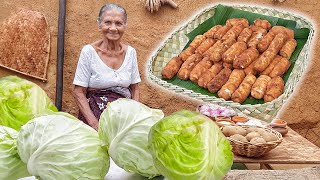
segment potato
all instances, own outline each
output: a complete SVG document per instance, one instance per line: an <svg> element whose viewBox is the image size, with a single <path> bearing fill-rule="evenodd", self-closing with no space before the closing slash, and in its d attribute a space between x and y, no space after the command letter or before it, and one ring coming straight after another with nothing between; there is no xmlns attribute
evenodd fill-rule
<svg viewBox="0 0 320 180"><path fill-rule="evenodd" d="M245 136L247 133L245 129L239 126L236 126L236 134L241 134L239 135Z"/></svg>
<svg viewBox="0 0 320 180"><path fill-rule="evenodd" d="M268 132L266 132L262 134L262 137L265 141L269 142L273 141L277 141L278 139L278 137L272 133Z"/></svg>
<svg viewBox="0 0 320 180"><path fill-rule="evenodd" d="M257 132L257 129L259 128L254 127L251 127L247 128L246 132L247 130L247 134L249 134L251 132Z"/></svg>
<svg viewBox="0 0 320 180"><path fill-rule="evenodd" d="M261 135L257 132L251 132L247 134L246 137L247 140L250 141L254 138L256 137L260 137Z"/></svg>
<svg viewBox="0 0 320 180"><path fill-rule="evenodd" d="M243 136L247 135L246 134L246 130L243 128L239 126L224 126L222 130L223 134L228 137L229 137L235 134L239 134Z"/></svg>
<svg viewBox="0 0 320 180"><path fill-rule="evenodd" d="M228 137L233 136L231 135L237 134L237 131L236 126L224 126L222 130L223 134Z"/></svg>
<svg viewBox="0 0 320 180"><path fill-rule="evenodd" d="M251 139L250 143L253 144L262 144L267 142L261 137L256 137L252 139Z"/></svg>
<svg viewBox="0 0 320 180"><path fill-rule="evenodd" d="M229 137L235 140L237 140L243 142L248 142L248 140L243 136L239 134L235 134Z"/></svg>
<svg viewBox="0 0 320 180"><path fill-rule="evenodd" d="M267 132L262 128L257 128L257 132L261 135Z"/></svg>

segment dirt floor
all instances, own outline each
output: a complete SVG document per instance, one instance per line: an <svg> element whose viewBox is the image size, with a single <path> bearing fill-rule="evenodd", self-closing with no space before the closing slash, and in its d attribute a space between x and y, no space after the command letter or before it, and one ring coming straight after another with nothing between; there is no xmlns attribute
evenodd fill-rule
<svg viewBox="0 0 320 180"><path fill-rule="evenodd" d="M127 9L128 17L128 26L124 40L137 49L139 66L142 82L140 86L141 90L141 101L151 107L161 109L167 114L182 109L187 109L194 110L200 102L184 96L178 96L147 80L146 73L146 65L152 54L170 34L192 17L206 7L219 3L219 1L205 0L174 0L178 5L178 9L173 9L168 6L162 6L159 12L151 14L144 7L144 0L128 1L130 0L110 0L109 3L118 3ZM230 3L241 4L247 4L270 7L285 11L289 11L302 16L310 20L313 24L316 31L311 50L311 61L301 80L291 96L277 116L287 121L292 128L304 136L316 145L320 146L320 138L319 134L320 130L320 96L318 95L320 91L320 62L317 60L320 59L320 41L318 41L318 30L320 27L320 2L317 0L303 1L295 0L287 0L282 3L274 3L273 0L241 0L236 1L220 1L226 4ZM72 82L80 50L85 44L90 43L99 39L100 35L97 27L96 20L100 7L107 1L98 0L94 1L86 0L78 0L76 1L67 1L67 10L65 40L63 111L76 115L78 110L71 94L72 88ZM0 4L0 22L16 11L20 8L25 8L41 12L47 17L51 32L51 49L50 60L48 70L48 82L44 82L23 76L0 67L0 76L13 75L17 75L30 80L40 85L48 94L53 101L55 100L57 48L57 30L59 6L57 0L3 0Z"/></svg>

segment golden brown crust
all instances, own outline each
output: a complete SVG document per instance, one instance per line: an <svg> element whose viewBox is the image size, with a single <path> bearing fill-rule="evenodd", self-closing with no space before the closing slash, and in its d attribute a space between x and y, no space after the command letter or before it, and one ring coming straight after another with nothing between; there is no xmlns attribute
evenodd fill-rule
<svg viewBox="0 0 320 180"><path fill-rule="evenodd" d="M195 48L189 46L189 47L182 51L178 56L182 58L181 59L184 61L188 59L187 58L191 56L193 53L194 55L195 49Z"/></svg>
<svg viewBox="0 0 320 180"><path fill-rule="evenodd" d="M240 55L236 57L233 63L233 67L238 69L242 69L246 68L254 61L259 57L259 53L256 48L249 48L245 50L240 54Z"/></svg>
<svg viewBox="0 0 320 180"><path fill-rule="evenodd" d="M248 47L250 47L257 48L257 45L262 38L267 34L267 31L265 29L255 26L250 26L250 27L253 31L252 36L251 36L249 41L248 42Z"/></svg>
<svg viewBox="0 0 320 180"><path fill-rule="evenodd" d="M237 90L233 93L231 99L235 102L241 103L245 101L245 100L249 95L250 94L252 85L255 83L256 79L256 77L255 76L250 74L251 75L247 75L239 86Z"/></svg>
<svg viewBox="0 0 320 180"><path fill-rule="evenodd" d="M283 76L290 66L290 61L286 58L282 57L278 60L280 61L278 62L270 73L269 76L272 78L278 76Z"/></svg>
<svg viewBox="0 0 320 180"><path fill-rule="evenodd" d="M226 22L227 25L234 26L240 24L241 24L245 27L248 27L249 25L249 21L247 19L243 18L231 18L233 19L228 19Z"/></svg>
<svg viewBox="0 0 320 180"><path fill-rule="evenodd" d="M274 39L275 35L273 32L268 32L259 42L257 45L257 48L260 53L264 52L269 46L273 39Z"/></svg>
<svg viewBox="0 0 320 180"><path fill-rule="evenodd" d="M248 28L244 28L243 30L239 35L237 39L238 42L243 42L247 43L249 40L253 32L251 28L247 27Z"/></svg>
<svg viewBox="0 0 320 180"><path fill-rule="evenodd" d="M193 82L197 83L197 82L201 75L202 74L208 70L213 64L212 61L210 61L208 57L204 57L192 70L190 73L190 80Z"/></svg>
<svg viewBox="0 0 320 180"><path fill-rule="evenodd" d="M258 73L254 68L255 62L256 64L257 59L253 61L249 66L244 69L244 70L246 74L247 75L252 74L253 75L257 75Z"/></svg>
<svg viewBox="0 0 320 180"><path fill-rule="evenodd" d="M265 75L260 75L257 79L255 83L253 85L251 91L251 96L257 99L262 99L266 91L268 82L272 79L269 76Z"/></svg>
<svg viewBox="0 0 320 180"><path fill-rule="evenodd" d="M277 63L278 63L281 58L282 57L277 55L271 62L268 66L264 71L259 74L262 75L269 75L274 68Z"/></svg>
<svg viewBox="0 0 320 180"><path fill-rule="evenodd" d="M210 47L217 41L211 38L208 38L206 39L196 48L195 53L202 54L210 48Z"/></svg>
<svg viewBox="0 0 320 180"><path fill-rule="evenodd" d="M206 36L204 37L210 38L214 38L215 33L223 26L220 25L216 25L214 26L202 35Z"/></svg>
<svg viewBox="0 0 320 180"><path fill-rule="evenodd" d="M192 47L196 49L206 38L204 35L197 35L192 41L189 46Z"/></svg>
<svg viewBox="0 0 320 180"><path fill-rule="evenodd" d="M270 22L266 20L258 19L257 18L254 22L254 25L258 27L260 27L264 29L269 30L272 26Z"/></svg>
<svg viewBox="0 0 320 180"><path fill-rule="evenodd" d="M295 39L289 39L283 46L280 51L280 55L283 57L290 59L291 56L295 49L297 45L297 43Z"/></svg>
<svg viewBox="0 0 320 180"><path fill-rule="evenodd" d="M276 34L276 35L272 41L271 42L267 50L271 50L275 52L277 55L287 40L288 36L284 33L278 33L280 34Z"/></svg>
<svg viewBox="0 0 320 180"><path fill-rule="evenodd" d="M213 49L212 53L210 55L210 60L214 62L219 62L222 58L223 53L231 47L236 41L234 38L229 38L231 39L228 39L224 41L222 41L222 43L218 46L216 47L218 48Z"/></svg>
<svg viewBox="0 0 320 180"><path fill-rule="evenodd" d="M271 49L267 49L264 53L259 56L254 65L254 69L259 72L263 72L269 65L271 62L275 57L277 53Z"/></svg>
<svg viewBox="0 0 320 180"><path fill-rule="evenodd" d="M222 27L215 33L214 38L217 39L222 39L223 36L230 30L232 26L230 25L226 25Z"/></svg>
<svg viewBox="0 0 320 180"><path fill-rule="evenodd" d="M179 57L173 57L166 65L163 69L161 75L162 73L162 77L166 79L171 79L179 70L183 62L181 58Z"/></svg>
<svg viewBox="0 0 320 180"><path fill-rule="evenodd" d="M197 82L200 87L207 88L207 84L223 69L223 67L221 63L215 63L213 66L208 69L208 71L207 71L201 75Z"/></svg>
<svg viewBox="0 0 320 180"><path fill-rule="evenodd" d="M277 98L283 93L284 87L284 82L282 78L278 76L273 78L268 82L268 83L266 92L264 96L264 100L265 102L269 102Z"/></svg>
<svg viewBox="0 0 320 180"><path fill-rule="evenodd" d="M190 73L192 70L196 65L197 64L202 60L202 56L198 54L194 54L190 56L182 65L179 71L178 72L178 77L183 80L185 80L189 79Z"/></svg>
<svg viewBox="0 0 320 180"><path fill-rule="evenodd" d="M210 81L207 85L208 89L211 93L214 93L218 91L227 81L232 72L230 69L226 68L225 68L221 70L215 78Z"/></svg>
<svg viewBox="0 0 320 180"><path fill-rule="evenodd" d="M228 80L222 87L218 92L218 96L226 100L232 99L231 98L231 96L239 86L241 82L242 82L246 75L245 74L244 70L236 69L234 69L231 74Z"/></svg>
<svg viewBox="0 0 320 180"><path fill-rule="evenodd" d="M239 35L242 31L244 28L245 27L241 24L237 24L239 25L232 26L232 27L222 38L222 40L225 40L231 38L237 39Z"/></svg>
<svg viewBox="0 0 320 180"><path fill-rule="evenodd" d="M294 31L291 29L281 26L274 26L269 30L275 34L284 33L285 33L287 34L289 39L294 39Z"/></svg>
<svg viewBox="0 0 320 180"><path fill-rule="evenodd" d="M232 64L235 58L241 54L241 53L247 49L247 46L245 42L235 42L228 50L224 52L222 56L222 60L226 63Z"/></svg>

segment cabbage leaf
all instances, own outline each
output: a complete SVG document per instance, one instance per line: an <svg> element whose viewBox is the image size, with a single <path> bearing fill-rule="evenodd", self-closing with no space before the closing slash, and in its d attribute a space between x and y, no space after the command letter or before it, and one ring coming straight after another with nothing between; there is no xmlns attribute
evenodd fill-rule
<svg viewBox="0 0 320 180"><path fill-rule="evenodd" d="M17 145L16 140L18 133L18 132L13 129L3 126L0 125L0 179L3 180L15 180L19 178L25 177L29 175L26 164L22 162L18 154L17 149Z"/></svg>
<svg viewBox="0 0 320 180"><path fill-rule="evenodd" d="M106 151L102 149L100 140L97 132L92 128L80 121L60 114L53 114L49 115L41 116L31 120L21 128L17 138L18 152L23 162L27 164L28 172L32 175L47 180L70 179L103 179L109 168L109 157Z"/></svg>
<svg viewBox="0 0 320 180"><path fill-rule="evenodd" d="M101 115L99 122L99 136L104 147L108 147L110 156L118 166L129 172L134 172L149 178L156 176L159 174L154 166L151 154L148 145L148 135L150 128L164 116L163 112L160 110L150 108L136 101L128 99L119 99L108 104L106 109Z"/></svg>
<svg viewBox="0 0 320 180"><path fill-rule="evenodd" d="M47 95L44 90L34 83L16 76L8 76L0 79L0 125L3 125L18 130L26 123L33 118L38 114L54 111L57 111L57 109L51 101Z"/></svg>
<svg viewBox="0 0 320 180"><path fill-rule="evenodd" d="M199 113L186 110L181 110L163 118L151 128L149 135L149 143L154 161L156 167L161 174L170 180L201 180L206 179L210 180L217 179L222 179L226 173L230 170L233 163L233 154L231 150L231 146L229 142L222 133L217 125L209 118Z"/></svg>

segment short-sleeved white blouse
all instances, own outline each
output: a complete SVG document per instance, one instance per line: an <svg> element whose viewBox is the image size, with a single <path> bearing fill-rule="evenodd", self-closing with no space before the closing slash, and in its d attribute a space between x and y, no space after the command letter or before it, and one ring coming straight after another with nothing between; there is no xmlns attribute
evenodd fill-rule
<svg viewBox="0 0 320 180"><path fill-rule="evenodd" d="M105 64L99 56L96 51L92 45L86 45L82 48L76 70L74 79L73 84L78 86L94 88L101 89L107 88L115 86L128 87L132 84L135 84L141 81L138 69L137 57L136 52L134 48L128 45L124 60L120 68L116 70L111 68Z"/></svg>

